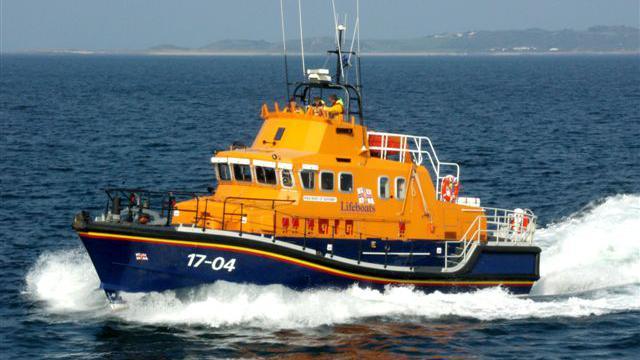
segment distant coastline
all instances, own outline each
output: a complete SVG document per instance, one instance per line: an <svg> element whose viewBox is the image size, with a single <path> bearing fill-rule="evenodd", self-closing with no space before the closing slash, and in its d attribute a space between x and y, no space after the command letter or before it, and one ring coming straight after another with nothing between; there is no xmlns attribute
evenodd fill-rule
<svg viewBox="0 0 640 360"><path fill-rule="evenodd" d="M490 31L472 31L434 34L417 38L405 39L369 39L361 41L361 55L366 56L451 56L484 55L510 56L517 55L572 55L587 54L591 55L614 54L640 54L640 28L625 26L595 26L585 30L549 30L537 29ZM282 42L271 42L263 40L236 39L215 41L198 48L191 48L167 44L157 45L146 49L132 50L48 49L31 49L2 53L33 54L109 55L191 56L258 56L281 55ZM305 49L307 55L322 55L335 46L333 38L328 37L305 38ZM300 39L291 39L286 42L289 53L293 56L299 53Z"/></svg>

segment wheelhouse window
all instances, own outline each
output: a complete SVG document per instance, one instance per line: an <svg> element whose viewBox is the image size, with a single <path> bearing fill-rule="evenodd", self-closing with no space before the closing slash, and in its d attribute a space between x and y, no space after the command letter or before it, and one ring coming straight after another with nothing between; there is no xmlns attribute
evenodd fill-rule
<svg viewBox="0 0 640 360"><path fill-rule="evenodd" d="M389 178L385 176L381 176L378 180L378 197L382 199L388 199L390 196L390 189Z"/></svg>
<svg viewBox="0 0 640 360"><path fill-rule="evenodd" d="M277 183L276 176L276 172L274 168L261 166L255 166L256 178L257 182L263 184L274 185Z"/></svg>
<svg viewBox="0 0 640 360"><path fill-rule="evenodd" d="M231 175L229 165L225 163L218 163L216 167L217 168L218 178L220 180L227 181L231 180Z"/></svg>
<svg viewBox="0 0 640 360"><path fill-rule="evenodd" d="M333 191L334 189L334 174L331 172L329 172L324 171L320 173L320 179L321 185L320 183L321 190L326 191Z"/></svg>
<svg viewBox="0 0 640 360"><path fill-rule="evenodd" d="M283 187L289 187L289 188L293 186L293 177L290 169L281 169L281 183Z"/></svg>
<svg viewBox="0 0 640 360"><path fill-rule="evenodd" d="M395 195L396 199L400 200L404 200L406 196L406 182L405 178L401 177L396 177L395 182Z"/></svg>
<svg viewBox="0 0 640 360"><path fill-rule="evenodd" d="M300 176L301 182L303 189L310 190L314 189L315 187L315 171L313 170L304 170L300 171Z"/></svg>
<svg viewBox="0 0 640 360"><path fill-rule="evenodd" d="M252 181L251 170L251 169L249 165L241 164L233 164L233 172L235 180L239 181L250 182Z"/></svg>
<svg viewBox="0 0 640 360"><path fill-rule="evenodd" d="M342 192L351 193L353 190L353 175L350 173L340 173L339 176L339 190Z"/></svg>

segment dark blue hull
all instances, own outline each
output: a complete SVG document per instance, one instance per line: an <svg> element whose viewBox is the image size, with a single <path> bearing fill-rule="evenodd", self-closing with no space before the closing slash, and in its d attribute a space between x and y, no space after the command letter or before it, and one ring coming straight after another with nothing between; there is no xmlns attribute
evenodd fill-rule
<svg viewBox="0 0 640 360"><path fill-rule="evenodd" d="M108 292L148 292L196 286L220 280L261 285L279 284L298 290L323 287L344 288L353 285L382 289L386 285L408 285L426 291L458 292L493 286L502 286L517 294L527 294L538 277L539 247L515 247L511 249L487 246L479 247L466 266L453 273L444 273L439 266L422 266L427 260L416 255L411 261L413 266L402 266L402 261L407 262L407 256L377 256L378 262L385 258L385 264L362 260L366 252L371 257L373 252L360 250L357 255L360 259L354 258L347 245L358 240L342 240L344 246L338 241L332 244L333 251L329 253L307 247L305 251L293 241L280 240L276 241L251 235L210 234L198 232L184 232L166 229L146 232L140 229L107 229L102 228L78 232L92 260L101 281L101 286ZM442 256L431 256L431 261L442 261Z"/></svg>

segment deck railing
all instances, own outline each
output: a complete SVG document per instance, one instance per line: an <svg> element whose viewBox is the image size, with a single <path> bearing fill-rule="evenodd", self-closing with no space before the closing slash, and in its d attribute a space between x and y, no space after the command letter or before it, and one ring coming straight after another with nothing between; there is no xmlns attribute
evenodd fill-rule
<svg viewBox="0 0 640 360"><path fill-rule="evenodd" d="M293 203L296 201L294 200L262 198L244 197L225 197L223 204L223 210L221 223L222 230L225 230L227 217L240 216L239 234L243 234L243 225L246 221L246 214L244 214L245 201L271 204L270 208L273 213L273 225L272 223L274 238L277 231L277 213L276 204L282 204L284 205ZM239 201L240 209L239 215L234 212L227 212L227 204L231 201ZM205 206L205 214L209 214L207 212ZM247 206L251 208L251 205Z"/></svg>
<svg viewBox="0 0 640 360"><path fill-rule="evenodd" d="M470 211L478 211L482 214L477 215L460 240L447 241L445 244L445 252L444 271L456 267L465 263L474 251L471 250L481 242L493 242L494 244L529 245L533 243L533 237L536 229L537 217L531 210L527 209L511 210L495 208L483 208L480 210L467 210ZM455 249L455 253L450 253L451 248Z"/></svg>
<svg viewBox="0 0 640 360"><path fill-rule="evenodd" d="M195 198L196 199L205 194L204 192L199 192L179 190L163 191L159 191L135 188L122 188L115 187L103 189L107 195L107 199L104 212L101 217L101 221L121 221L142 223L141 218L147 218L145 224L154 225L170 225L172 219L174 207L178 201Z"/></svg>
<svg viewBox="0 0 640 360"><path fill-rule="evenodd" d="M389 240L362 230L361 224L375 222L398 223L400 234L405 225L401 219L386 220L378 219L352 219L341 217L324 218L299 216L285 212L279 207L291 204L293 200L259 198L229 197L223 201L223 210L221 215L211 215L208 211L210 194L202 192L180 191L152 191L140 189L112 188L104 190L109 198L104 212L96 221L135 223L154 226L168 226L172 224L173 211L177 200L184 198L196 200L196 208L191 210L180 210L195 213L191 227L205 231L210 228L207 224L210 220L222 223L219 229L236 232L241 236L246 226L251 225L255 228L270 229L271 240L275 242L277 236L302 237L303 248L307 247L307 236L313 233L315 238L326 238L328 249L315 249L329 253L340 226L345 234L360 239L370 239ZM529 210L510 210L494 208L463 209L479 213L459 240L446 241L444 248L443 271L453 271L466 263L476 247L482 243L521 245L532 244L538 218ZM245 208L265 211L266 216L256 216L257 219L267 220L263 224L254 219L248 220ZM290 221L299 221L298 226L289 226L279 225L286 217ZM228 220L238 216L237 226L229 226ZM408 257L410 266L413 262L413 254ZM229 211L229 204L237 205ZM149 216L145 222L141 221L144 216ZM389 250L385 247L385 254ZM314 231L316 224L318 229Z"/></svg>
<svg viewBox="0 0 640 360"><path fill-rule="evenodd" d="M369 131L367 132L369 148L371 155L382 159L403 162L409 160L418 165L422 165L427 159L430 165L430 169L433 173L433 179L435 183L437 200L441 200L440 188L442 180L448 175L454 175L459 182L460 178L460 167L458 163L440 161L438 157L432 142L429 137L393 133Z"/></svg>

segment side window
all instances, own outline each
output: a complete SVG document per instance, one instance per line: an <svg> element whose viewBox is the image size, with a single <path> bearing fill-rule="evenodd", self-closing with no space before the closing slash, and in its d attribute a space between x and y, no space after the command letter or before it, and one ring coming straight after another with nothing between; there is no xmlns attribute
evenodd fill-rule
<svg viewBox="0 0 640 360"><path fill-rule="evenodd" d="M251 173L251 169L249 165L239 164L233 164L233 171L235 179L235 180L240 181L244 181L248 182L252 181Z"/></svg>
<svg viewBox="0 0 640 360"><path fill-rule="evenodd" d="M277 181L276 178L276 173L274 168L268 167L259 166L255 166L256 178L257 182L264 184L275 185Z"/></svg>
<svg viewBox="0 0 640 360"><path fill-rule="evenodd" d="M217 171L219 180L227 180L225 181L231 180L231 175L229 165L225 163L218 163L217 166Z"/></svg>
<svg viewBox="0 0 640 360"><path fill-rule="evenodd" d="M382 199L388 199L390 196L390 189L389 178L385 176L380 176L378 182L378 197Z"/></svg>
<svg viewBox="0 0 640 360"><path fill-rule="evenodd" d="M396 177L395 182L395 195L396 199L401 200L405 199L406 195L406 182L405 178L401 177Z"/></svg>
<svg viewBox="0 0 640 360"><path fill-rule="evenodd" d="M301 183L303 188L307 190L311 190L314 189L315 185L315 171L313 170L302 170L300 173Z"/></svg>
<svg viewBox="0 0 640 360"><path fill-rule="evenodd" d="M321 185L320 183L321 190L328 191L333 191L334 187L334 174L331 172L326 172L324 171L320 173L320 179Z"/></svg>
<svg viewBox="0 0 640 360"><path fill-rule="evenodd" d="M293 185L293 177L290 169L282 169L281 172L281 182L282 186L287 187L292 187Z"/></svg>
<svg viewBox="0 0 640 360"><path fill-rule="evenodd" d="M350 173L340 173L339 176L339 190L343 192L351 193L353 190L353 175Z"/></svg>

